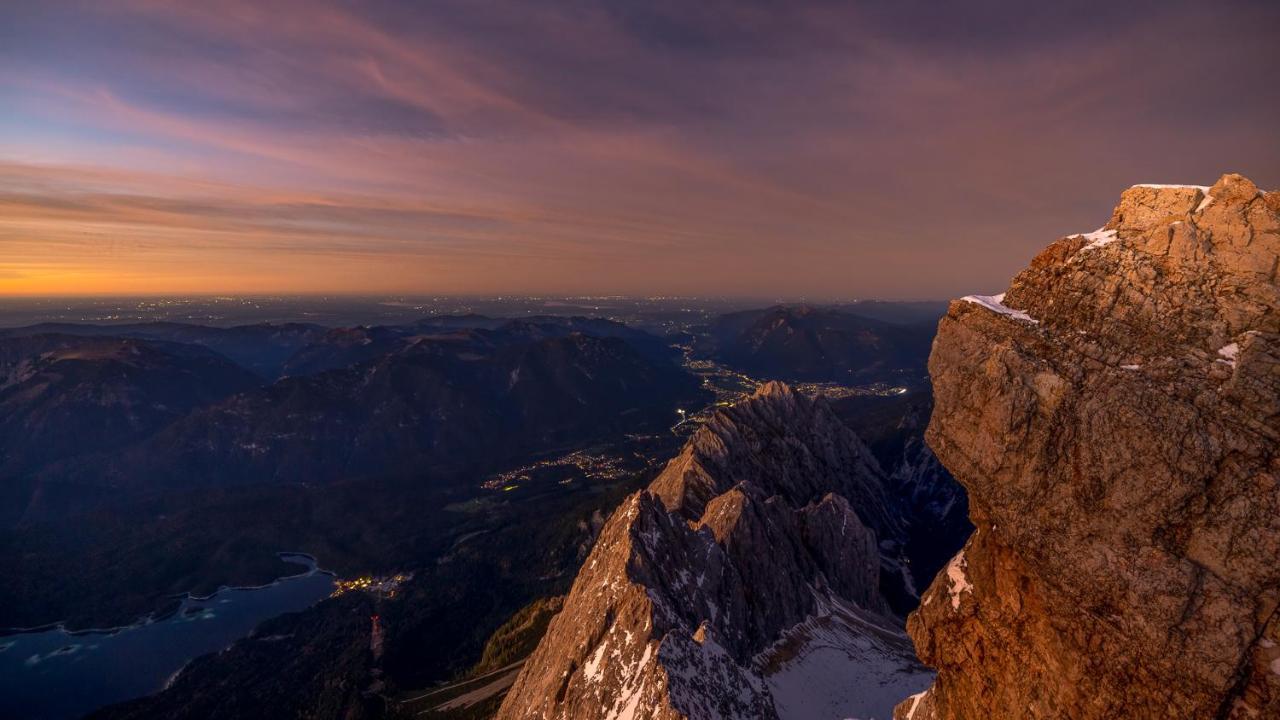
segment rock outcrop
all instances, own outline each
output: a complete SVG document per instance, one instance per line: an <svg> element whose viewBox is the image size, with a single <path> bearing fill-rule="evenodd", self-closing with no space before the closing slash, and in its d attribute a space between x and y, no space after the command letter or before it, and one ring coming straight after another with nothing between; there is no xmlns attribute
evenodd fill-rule
<svg viewBox="0 0 1280 720"><path fill-rule="evenodd" d="M926 438L940 459L968 490L975 534L930 587L907 625L922 660L939 671L934 686L898 705L898 720L981 718L1280 718L1280 419L1280 287L1280 193L1263 193L1244 177L1227 174L1212 187L1136 186L1125 192L1108 225L1093 233L1062 238L1040 253L1003 296L956 300L940 324L930 364L937 403Z"/></svg>
<svg viewBox="0 0 1280 720"><path fill-rule="evenodd" d="M821 400L812 400L779 383L767 383L749 400L719 410L647 489L629 497L606 523L559 614L506 697L498 719L596 719L884 717L898 697L927 685L931 676L915 662L906 637L881 593L882 575L891 582L898 566L902 528L884 488L884 475L870 452Z"/></svg>

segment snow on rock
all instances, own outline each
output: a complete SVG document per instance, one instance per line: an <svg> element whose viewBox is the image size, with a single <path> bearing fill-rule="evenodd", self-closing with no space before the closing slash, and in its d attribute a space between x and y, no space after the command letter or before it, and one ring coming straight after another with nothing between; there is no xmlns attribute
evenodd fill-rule
<svg viewBox="0 0 1280 720"><path fill-rule="evenodd" d="M934 673L917 662L910 648L910 641L902 631L886 626L883 619L851 604L834 599L823 604L822 610L784 633L783 638L755 659L754 664L766 669L765 680L781 720L810 720L818 718L858 718L890 720L894 705L909 695L922 692L932 681Z"/></svg>
<svg viewBox="0 0 1280 720"><path fill-rule="evenodd" d="M1108 230L1104 228L1100 229L1090 233L1084 233L1078 234L1072 237L1082 237L1090 242L1081 248L1081 251L1095 249L1107 245L1118 239L1116 229Z"/></svg>
<svg viewBox="0 0 1280 720"><path fill-rule="evenodd" d="M1202 200L1194 211L1198 213L1208 208L1212 203L1214 198L1208 192L1212 189L1208 186L1184 184L1151 184L1146 183L1131 186L1135 188L1164 189L1193 189L1201 191L1204 196Z"/></svg>
<svg viewBox="0 0 1280 720"><path fill-rule="evenodd" d="M1224 362L1234 367L1239 350L1239 346L1237 342L1232 342L1218 350L1219 362Z"/></svg>
<svg viewBox="0 0 1280 720"><path fill-rule="evenodd" d="M607 720L634 720L636 713L640 706L648 675L641 672L648 665L652 655L652 645L647 644L641 657L634 667L627 669L631 671L624 674L625 681L623 686L617 694L607 716Z"/></svg>
<svg viewBox="0 0 1280 720"><path fill-rule="evenodd" d="M967 577L967 562L963 549L951 561L946 568L946 573L948 580L949 596L951 600L953 609L958 609L960 604L962 594L972 590L972 586Z"/></svg>
<svg viewBox="0 0 1280 720"><path fill-rule="evenodd" d="M1010 308L1003 304L1005 293L992 296L974 295L964 296L962 300L983 306L989 310L1023 321L1038 325L1038 321L1032 318L1025 312Z"/></svg>
<svg viewBox="0 0 1280 720"><path fill-rule="evenodd" d="M1183 184L1155 184L1143 183L1132 186L1133 187L1160 189L1197 189L1206 193L1210 190L1210 186Z"/></svg>
<svg viewBox="0 0 1280 720"><path fill-rule="evenodd" d="M598 682L603 676L601 665L607 646L605 643L601 643L584 667L584 673L588 682Z"/></svg>
<svg viewBox="0 0 1280 720"><path fill-rule="evenodd" d="M864 444L826 404L772 382L733 407L717 410L647 489L635 493L608 519L560 611L505 697L497 720L678 720L801 720L851 717L888 719L896 701L929 685L933 673L917 662L899 617L893 615L880 584L885 567L902 567L897 554L904 531L891 506L885 476Z"/></svg>
<svg viewBox="0 0 1280 720"><path fill-rule="evenodd" d="M730 718L769 717L774 705L759 675L751 669L736 662L727 650L716 641L714 631L708 632L705 625L694 638L680 633L669 634L661 643L658 662L666 679L667 702L684 718Z"/></svg>

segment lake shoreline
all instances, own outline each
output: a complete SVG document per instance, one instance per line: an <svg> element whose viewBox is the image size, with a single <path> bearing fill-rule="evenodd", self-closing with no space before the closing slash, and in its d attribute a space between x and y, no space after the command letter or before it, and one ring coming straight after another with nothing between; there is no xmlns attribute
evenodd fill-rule
<svg viewBox="0 0 1280 720"><path fill-rule="evenodd" d="M155 612L133 624L101 629L66 630L64 622L0 636L0 717L39 717L51 720L71 720L104 707L159 692L177 680L192 661L251 638L262 623L311 608L332 596L336 583L336 574L320 568L317 560L307 553L283 552L276 555L283 561L304 567L302 572L283 575L268 583L249 586L224 586L209 594L184 593L173 597L174 608L164 613Z"/></svg>
<svg viewBox="0 0 1280 720"><path fill-rule="evenodd" d="M277 552L277 557L284 562L307 566L306 572L280 576L270 582L251 586L221 586L206 596L196 596L191 591L166 597L166 605L172 605L172 609L160 609L142 616L130 623L106 628L88 628L68 629L68 621L56 621L35 626L18 628L0 628L0 641L9 637L58 630L70 636L97 634L107 636L171 619L180 612L185 602L207 602L222 592L242 590L259 590L273 587L284 581L317 574L325 574L336 578L337 574L319 567L318 560L310 554L301 552Z"/></svg>

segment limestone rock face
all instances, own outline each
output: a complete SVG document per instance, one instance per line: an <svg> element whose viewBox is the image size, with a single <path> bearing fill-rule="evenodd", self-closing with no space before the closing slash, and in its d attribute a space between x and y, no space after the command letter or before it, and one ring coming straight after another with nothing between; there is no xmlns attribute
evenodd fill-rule
<svg viewBox="0 0 1280 720"><path fill-rule="evenodd" d="M937 399L926 440L967 491L976 532L950 566L936 578L907 624L922 661L939 671L934 686L897 706L898 720L982 718L1280 718L1280 343L1280 287L1280 193L1264 193L1240 175L1225 175L1212 187L1137 186L1126 191L1107 226L1093 233L1062 238L1042 252L1002 296L955 301L941 322L929 365Z"/></svg>
<svg viewBox="0 0 1280 720"><path fill-rule="evenodd" d="M870 452L821 400L811 400L778 383L768 383L749 399L717 412L648 488L628 498L607 522L563 606L507 696L497 718L755 719L861 715L885 717L897 698L927 685L931 676L915 662L900 623L889 612L879 587L884 568L898 568L897 557L882 558L901 543L901 529L883 488L884 475Z"/></svg>

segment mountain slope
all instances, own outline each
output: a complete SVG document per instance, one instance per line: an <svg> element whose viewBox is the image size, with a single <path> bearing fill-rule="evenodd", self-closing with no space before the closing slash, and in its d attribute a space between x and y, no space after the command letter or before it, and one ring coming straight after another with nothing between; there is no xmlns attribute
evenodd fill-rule
<svg viewBox="0 0 1280 720"><path fill-rule="evenodd" d="M351 366L396 351L410 342L411 334L405 328L380 326L370 327L359 326L350 328L336 328L327 332L320 338L295 352L282 366L280 375L293 377L316 374L322 372Z"/></svg>
<svg viewBox="0 0 1280 720"><path fill-rule="evenodd" d="M892 552L902 532L883 487L883 474L865 446L819 401L810 400L777 383L769 383L748 400L717 412L648 488L628 498L606 524L565 602L503 703L497 718L789 718L806 716L815 705L844 714L886 713L896 695L927 684L928 675L916 664L881 592L882 548ZM864 675L851 687L849 672Z"/></svg>
<svg viewBox="0 0 1280 720"><path fill-rule="evenodd" d="M198 345L206 347L269 380L277 378L283 365L294 353L323 336L327 329L317 325L298 323L244 325L225 328L175 322L151 322L143 323L100 325L74 323L48 323L0 331L0 337L18 337L46 334L57 334L88 337L117 337Z"/></svg>
<svg viewBox="0 0 1280 720"><path fill-rule="evenodd" d="M729 314L719 317L707 331L711 340L710 354L721 362L754 375L787 380L826 381L861 383L893 380L922 374L933 333L933 323L895 324L843 312L803 306L782 306Z"/></svg>
<svg viewBox="0 0 1280 720"><path fill-rule="evenodd" d="M119 448L142 439L196 408L259 385L260 379L221 356L199 346L121 338L90 338L57 335L0 338L0 480L3 484L3 521L12 523L24 515L34 495L50 491L34 481L38 468L54 461Z"/></svg>
<svg viewBox="0 0 1280 720"><path fill-rule="evenodd" d="M449 337L461 330L493 331L513 338L518 337L528 341L561 337L577 333L599 338L616 338L624 340L639 353L655 361L666 361L675 358L675 352L660 337L602 318L540 316L511 320L475 315L430 317L407 325L342 328L331 330L311 344L299 350L284 364L282 373L291 376L306 375L350 366L399 350L423 338Z"/></svg>
<svg viewBox="0 0 1280 720"><path fill-rule="evenodd" d="M676 403L697 396L697 382L673 364L650 361L621 340L573 334L537 339L502 331L465 331L414 338L394 351L355 366L302 377L292 377L195 412L128 451L58 471L83 483L108 484L126 494L174 488L266 482L315 484L388 475L448 477L459 472L482 469L530 451L584 440L614 428L664 424L673 416Z"/></svg>
<svg viewBox="0 0 1280 720"><path fill-rule="evenodd" d="M1060 239L1041 253L1002 296L955 301L940 326L930 366L937 396L927 441L969 492L976 531L964 549L935 580L908 626L922 659L940 671L936 685L897 708L899 720L983 718L1280 718L1280 388L1280 290L1276 276L1280 247L1280 193L1262 193L1244 177L1227 174L1212 187L1136 186L1125 192L1109 223L1097 232Z"/></svg>
<svg viewBox="0 0 1280 720"><path fill-rule="evenodd" d="M887 475L886 489L894 500L905 527L906 541L904 553L914 584L896 604L906 612L915 608L919 601L917 590L924 588L962 546L974 529L968 518L968 504L964 489L939 461L923 439L932 409L931 393L913 392L901 395L842 398L831 405L840 418L865 441Z"/></svg>

